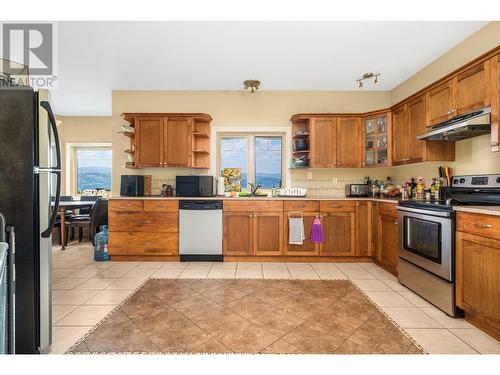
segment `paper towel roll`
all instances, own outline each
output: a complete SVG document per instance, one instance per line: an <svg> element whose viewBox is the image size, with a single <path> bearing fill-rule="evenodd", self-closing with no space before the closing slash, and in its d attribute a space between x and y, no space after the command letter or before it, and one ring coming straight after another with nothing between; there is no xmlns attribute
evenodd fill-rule
<svg viewBox="0 0 500 375"><path fill-rule="evenodd" d="M225 194L224 190L225 188L224 184L225 178L223 177L218 177L217 180L217 195L222 196L226 195Z"/></svg>

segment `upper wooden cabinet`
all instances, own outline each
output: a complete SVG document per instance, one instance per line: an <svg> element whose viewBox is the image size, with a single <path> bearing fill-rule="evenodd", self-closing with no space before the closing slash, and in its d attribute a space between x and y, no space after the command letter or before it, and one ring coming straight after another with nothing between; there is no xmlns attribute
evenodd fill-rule
<svg viewBox="0 0 500 375"><path fill-rule="evenodd" d="M360 144L360 116L344 117L328 116L326 115L322 117L310 117L310 166L314 168L330 168L334 167L351 168L360 167L360 154L359 150Z"/></svg>
<svg viewBox="0 0 500 375"><path fill-rule="evenodd" d="M210 168L210 127L211 117L206 114L151 113L124 113L123 117L131 126L135 128L135 132L121 132L130 138L130 149L125 150L133 156L134 161L127 163L127 167L134 168L157 167L177 167Z"/></svg>
<svg viewBox="0 0 500 375"><path fill-rule="evenodd" d="M337 162L336 166L343 168L354 168L360 166L360 155L359 151L360 143L360 117L341 117L337 119L337 141L336 139Z"/></svg>
<svg viewBox="0 0 500 375"><path fill-rule="evenodd" d="M393 109L392 114L392 165L398 165L428 161L454 161L454 142L435 142L418 140L417 136L426 133L426 103L425 96L423 95L413 99L407 103Z"/></svg>
<svg viewBox="0 0 500 375"><path fill-rule="evenodd" d="M362 167L375 167L377 166L384 167L391 165L389 156L391 152L391 144L389 140L391 139L391 128L390 124L391 118L389 110L384 112L374 113L362 117L361 122L361 133Z"/></svg>
<svg viewBox="0 0 500 375"><path fill-rule="evenodd" d="M491 151L500 151L500 54L490 59L490 86L491 94L490 98L491 104Z"/></svg>
<svg viewBox="0 0 500 375"><path fill-rule="evenodd" d="M135 162L137 167L158 167L163 165L163 155L164 143L162 141L164 118L162 117L137 117L135 120Z"/></svg>
<svg viewBox="0 0 500 375"><path fill-rule="evenodd" d="M163 165L171 167L189 167L191 164L192 148L191 150L192 142L191 138L192 130L192 118L186 117L166 117L165 119L163 133L163 143L165 146L163 152Z"/></svg>
<svg viewBox="0 0 500 375"><path fill-rule="evenodd" d="M455 115L456 109L454 109L454 102L453 98L454 94L453 85L453 80L450 80L432 89L426 94L427 106L428 109L427 114L427 126L431 126L447 120Z"/></svg>
<svg viewBox="0 0 500 375"><path fill-rule="evenodd" d="M310 121L311 124L310 129L310 166L314 168L322 168L335 167L337 163L336 138L337 140L337 118L333 117L327 117L323 118L312 118Z"/></svg>
<svg viewBox="0 0 500 375"><path fill-rule="evenodd" d="M431 126L462 114L490 105L492 92L491 87L491 61L485 61L459 72L451 78L435 87L431 89L426 93L427 109L427 126Z"/></svg>

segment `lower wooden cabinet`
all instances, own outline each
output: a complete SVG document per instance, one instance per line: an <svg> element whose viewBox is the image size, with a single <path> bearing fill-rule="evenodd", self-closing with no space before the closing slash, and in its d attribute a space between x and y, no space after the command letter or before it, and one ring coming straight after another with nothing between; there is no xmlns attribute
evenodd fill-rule
<svg viewBox="0 0 500 375"><path fill-rule="evenodd" d="M303 218L304 226L305 238L302 245L289 244L289 238L288 211L284 217L284 255L289 256L317 256L319 253L319 244L314 243L310 241L312 227L314 219L316 218L317 212L300 212Z"/></svg>
<svg viewBox="0 0 500 375"><path fill-rule="evenodd" d="M279 256L283 254L283 212L255 212L253 216L254 242L253 250L255 255L260 256Z"/></svg>
<svg viewBox="0 0 500 375"><path fill-rule="evenodd" d="M253 212L227 212L225 211L223 215L224 219L223 224L223 251L224 255L233 256L248 256L252 255L253 241L254 237L253 224Z"/></svg>
<svg viewBox="0 0 500 375"><path fill-rule="evenodd" d="M490 231L496 229L495 235L484 233L488 236L458 231L456 237L456 304L466 312L466 319L500 340L500 293L499 289L500 281L500 227L499 217L491 217L490 224L485 224L489 217L483 214L479 222L474 219L479 215L459 214L457 220L459 229L462 228L471 232L480 231L483 227ZM486 228L485 225L492 225Z"/></svg>
<svg viewBox="0 0 500 375"><path fill-rule="evenodd" d="M327 256L351 256L355 255L355 212L328 212L326 213L321 213L325 242L320 247L320 255Z"/></svg>
<svg viewBox="0 0 500 375"><path fill-rule="evenodd" d="M283 254L283 212L237 212L224 212L224 227L223 250L224 255L233 256L279 256Z"/></svg>
<svg viewBox="0 0 500 375"><path fill-rule="evenodd" d="M172 200L166 201L158 200L118 199L120 200L110 200L109 205L108 220L109 234L108 245L110 257L142 257L146 256L169 257L178 256L178 234L179 230L178 209L178 200Z"/></svg>
<svg viewBox="0 0 500 375"><path fill-rule="evenodd" d="M397 219L397 213L395 204L389 204L379 203L376 209L374 223L375 224L374 245L375 249L373 255L374 260L383 267L390 272L397 275L398 252L399 246L398 224Z"/></svg>
<svg viewBox="0 0 500 375"><path fill-rule="evenodd" d="M371 202L367 201L356 201L355 208L355 239L356 243L355 248L355 255L360 256L372 256L372 229L371 216L372 206Z"/></svg>

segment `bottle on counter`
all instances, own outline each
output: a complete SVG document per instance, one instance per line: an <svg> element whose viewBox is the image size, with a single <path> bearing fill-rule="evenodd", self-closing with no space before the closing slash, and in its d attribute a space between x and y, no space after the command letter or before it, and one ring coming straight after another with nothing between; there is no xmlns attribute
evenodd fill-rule
<svg viewBox="0 0 500 375"><path fill-rule="evenodd" d="M371 188L372 197L376 197L377 196L379 191L378 180L375 180L372 185Z"/></svg>
<svg viewBox="0 0 500 375"><path fill-rule="evenodd" d="M431 201L431 193L430 189L424 189L424 196L426 201Z"/></svg>
<svg viewBox="0 0 500 375"><path fill-rule="evenodd" d="M410 196L409 194L410 199L416 199L416 186L415 179L413 178L411 178L410 183Z"/></svg>
<svg viewBox="0 0 500 375"><path fill-rule="evenodd" d="M273 197L277 197L277 190L275 186L276 185L273 185L271 191L271 196Z"/></svg>
<svg viewBox="0 0 500 375"><path fill-rule="evenodd" d="M416 200L422 200L424 199L424 195L425 183L422 177L420 177L417 179L416 190Z"/></svg>
<svg viewBox="0 0 500 375"><path fill-rule="evenodd" d="M435 198L436 182L436 178L433 178L432 181L430 188L430 192L431 198L433 201Z"/></svg>
<svg viewBox="0 0 500 375"><path fill-rule="evenodd" d="M439 179L436 179L435 187L434 198L437 201L441 200L441 178L437 178Z"/></svg>

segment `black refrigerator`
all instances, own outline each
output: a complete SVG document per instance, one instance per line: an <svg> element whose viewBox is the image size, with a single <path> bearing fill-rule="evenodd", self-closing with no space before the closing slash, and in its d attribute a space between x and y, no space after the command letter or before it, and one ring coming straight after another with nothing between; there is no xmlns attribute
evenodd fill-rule
<svg viewBox="0 0 500 375"><path fill-rule="evenodd" d="M49 350L52 340L52 297L51 278L52 260L51 233L56 219L60 196L61 178L60 171L61 165L60 148L56 121L48 100L48 91L44 90L35 91L29 87L0 87L0 210L4 215L8 224L15 228L15 245L14 264L10 272L15 275L14 302L10 307L13 314L10 342L14 343L13 350L17 353L41 353Z"/></svg>

